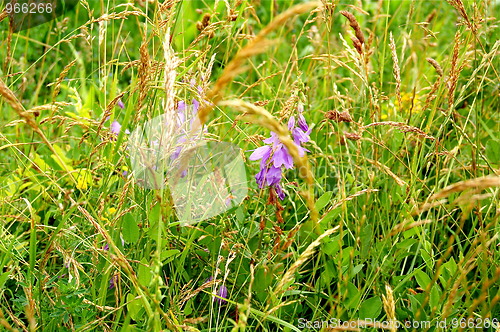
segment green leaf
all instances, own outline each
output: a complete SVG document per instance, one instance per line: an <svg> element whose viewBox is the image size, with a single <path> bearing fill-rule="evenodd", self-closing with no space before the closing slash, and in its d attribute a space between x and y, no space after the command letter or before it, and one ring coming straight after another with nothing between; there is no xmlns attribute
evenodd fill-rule
<svg viewBox="0 0 500 332"><path fill-rule="evenodd" d="M324 287L327 287L332 284L332 279L337 276L336 275L336 269L333 260L327 260L325 263L324 269L320 276L320 279Z"/></svg>
<svg viewBox="0 0 500 332"><path fill-rule="evenodd" d="M325 193L316 201L315 206L318 212L320 211L330 202L333 192L330 191Z"/></svg>
<svg viewBox="0 0 500 332"><path fill-rule="evenodd" d="M334 257L340 249L342 242L340 239L340 235L336 235L338 236L333 237L329 242L322 245L322 251L327 255Z"/></svg>
<svg viewBox="0 0 500 332"><path fill-rule="evenodd" d="M425 273L419 269L418 269L413 273L415 273L415 277L417 282L421 288L425 289L431 282L431 280L429 276Z"/></svg>
<svg viewBox="0 0 500 332"><path fill-rule="evenodd" d="M160 256L161 260L163 263L167 263L168 262L164 262L170 258L172 258L172 259L180 253L181 252L177 249L171 249L169 250L165 250L161 252Z"/></svg>
<svg viewBox="0 0 500 332"><path fill-rule="evenodd" d="M137 242L139 238L140 230L138 226L134 217L129 213L127 213L124 217L122 224L122 232L123 238L126 242L131 243L135 243Z"/></svg>
<svg viewBox="0 0 500 332"><path fill-rule="evenodd" d="M361 229L360 236L361 248L360 253L360 257L364 258L368 257L369 254L371 249L372 249L370 244L374 237L373 234L372 225L368 223Z"/></svg>
<svg viewBox="0 0 500 332"><path fill-rule="evenodd" d="M245 214L243 209L240 205L235 211L235 213L237 221L241 223L245 221Z"/></svg>
<svg viewBox="0 0 500 332"><path fill-rule="evenodd" d="M140 299L135 297L132 293L128 293L126 297L127 302L127 309L130 315L133 320L139 320L137 319L140 318L141 309L143 312L143 307Z"/></svg>
<svg viewBox="0 0 500 332"><path fill-rule="evenodd" d="M438 308L440 303L441 291L441 290L439 286L440 285L434 284L431 289L430 294L429 305L430 303L431 309L434 313L435 312L434 308Z"/></svg>
<svg viewBox="0 0 500 332"><path fill-rule="evenodd" d="M380 315L382 308L382 302L380 298L381 297L376 296L368 299L364 301L363 302L360 307L359 312L359 319L375 319Z"/></svg>
<svg viewBox="0 0 500 332"><path fill-rule="evenodd" d="M342 210L341 207L338 207L328 212L320 221L320 225L321 225L325 228L329 228L328 225L329 221L335 218L340 214Z"/></svg>
<svg viewBox="0 0 500 332"><path fill-rule="evenodd" d="M274 275L268 266L262 265L256 269L255 274L255 281L253 285L254 290L258 298L263 301L267 298L268 294L268 288L274 280Z"/></svg>
<svg viewBox="0 0 500 332"><path fill-rule="evenodd" d="M396 246L398 249L409 250L410 247L419 241L413 238L408 238L410 239L406 239L396 244Z"/></svg>
<svg viewBox="0 0 500 332"><path fill-rule="evenodd" d="M353 268L351 272L351 275L349 276L353 277L357 274L363 269L364 265L365 264L360 264L354 267Z"/></svg>
<svg viewBox="0 0 500 332"><path fill-rule="evenodd" d="M498 139L491 139L486 143L485 152L485 153L490 163L496 164L500 164L500 140Z"/></svg>
<svg viewBox="0 0 500 332"><path fill-rule="evenodd" d="M289 330L300 332L301 330L292 324L267 313L262 312L254 308L250 307L250 313L260 319L263 319L268 320L283 326L286 328L291 329Z"/></svg>
<svg viewBox="0 0 500 332"><path fill-rule="evenodd" d="M358 305L361 295L361 294L358 289L353 283L349 282L348 281L347 288L347 298L345 302L345 306L348 308L356 308Z"/></svg>
<svg viewBox="0 0 500 332"><path fill-rule="evenodd" d="M432 256L431 257L432 253L430 254L428 251L423 248L421 248L419 252L426 265L429 270L434 270L434 262Z"/></svg>
<svg viewBox="0 0 500 332"><path fill-rule="evenodd" d="M150 223L153 224L157 223L160 220L161 208L160 204L155 204L150 210L148 216Z"/></svg>
<svg viewBox="0 0 500 332"><path fill-rule="evenodd" d="M449 273L451 277L452 276L457 272L457 265L453 257L451 257L449 261L442 265Z"/></svg>
<svg viewBox="0 0 500 332"><path fill-rule="evenodd" d="M9 279L10 271L8 271L0 275L0 289L3 289L3 287L6 281Z"/></svg>
<svg viewBox="0 0 500 332"><path fill-rule="evenodd" d="M145 258L143 258L140 263L138 269L138 280L140 284L146 287L148 287L149 286L152 279L152 275L149 263Z"/></svg>
<svg viewBox="0 0 500 332"><path fill-rule="evenodd" d="M73 171L73 169L70 165L72 161L68 158L66 156L66 152L60 147L54 144L53 146L54 150L57 154L52 154L51 156L52 158L57 164L63 170Z"/></svg>

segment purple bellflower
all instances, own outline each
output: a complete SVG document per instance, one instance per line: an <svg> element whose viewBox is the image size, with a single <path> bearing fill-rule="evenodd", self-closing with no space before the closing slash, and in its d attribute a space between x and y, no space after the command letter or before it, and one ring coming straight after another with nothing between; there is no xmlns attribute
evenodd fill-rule
<svg viewBox="0 0 500 332"><path fill-rule="evenodd" d="M227 303L226 299L228 298L228 291L227 287L223 284L217 289L216 295L219 297L213 297L213 301L219 305L221 305ZM207 283L213 280L213 277L211 276L204 282Z"/></svg>
<svg viewBox="0 0 500 332"><path fill-rule="evenodd" d="M228 291L227 287L223 284L224 285L221 285L217 292L217 296L220 296L214 299L217 304L220 305L227 303L226 299L228 298Z"/></svg>
<svg viewBox="0 0 500 332"><path fill-rule="evenodd" d="M288 150L279 139L276 133L272 132L270 137L262 141L267 144L258 148L250 155L249 159L254 161L261 160L260 166L260 170L255 177L257 183L261 189L266 186L273 188L281 201L285 198L285 194L281 186L282 172L283 166L286 170L294 167L293 158ZM288 122L288 128L292 135L294 142L297 146L299 154L302 158L308 150L300 145L309 141L310 129L302 113L300 107L297 123L294 116L291 116Z"/></svg>

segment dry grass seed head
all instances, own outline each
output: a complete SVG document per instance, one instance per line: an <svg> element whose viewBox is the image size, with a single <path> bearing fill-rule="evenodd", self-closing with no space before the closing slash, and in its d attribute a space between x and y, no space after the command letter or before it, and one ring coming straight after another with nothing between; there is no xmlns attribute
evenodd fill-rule
<svg viewBox="0 0 500 332"><path fill-rule="evenodd" d="M165 61L164 74L164 88L166 96L164 100L163 106L165 111L172 116L167 118L173 118L173 113L175 110L175 82L177 73L176 70L180 62L176 56L170 44L170 32L169 30L165 36L163 44L164 57Z"/></svg>
<svg viewBox="0 0 500 332"><path fill-rule="evenodd" d="M405 133L410 132L414 133L418 136L422 138L433 140L436 138L432 136L427 134L419 128L405 124L405 123L389 121L384 121L386 122L377 122L371 123L362 127L362 129L365 129L373 126L388 125L397 128Z"/></svg>
<svg viewBox="0 0 500 332"><path fill-rule="evenodd" d="M462 0L447 0L448 3L457 10L459 14L465 21L468 28L475 33L477 29L476 30L476 26L471 22L463 4Z"/></svg>
<svg viewBox="0 0 500 332"><path fill-rule="evenodd" d="M348 111L344 111L340 112L335 110L329 110L325 115L326 118L332 120L336 122L345 122L349 123L353 122L353 120L349 112Z"/></svg>
<svg viewBox="0 0 500 332"><path fill-rule="evenodd" d="M347 11L340 11L340 15L341 14L347 18L351 27L354 31L356 37L360 44L364 44L365 43L365 39L360 26L358 22L353 14Z"/></svg>
<svg viewBox="0 0 500 332"><path fill-rule="evenodd" d="M393 61L393 72L396 83L396 94L398 101L399 107L401 110L402 106L401 85L401 80L399 63L397 55L396 47L392 32L390 32L390 45L391 53Z"/></svg>
<svg viewBox="0 0 500 332"><path fill-rule="evenodd" d="M389 285L385 286L386 291L386 295L382 294L382 298L384 309L389 320L389 331L393 332L397 331L396 324L395 303L393 295L393 291Z"/></svg>
<svg viewBox="0 0 500 332"><path fill-rule="evenodd" d="M291 282L295 273L305 261L306 261L314 254L316 247L320 245L322 239L328 236L338 230L340 226L335 227L330 229L326 231L322 234L308 246L305 250L290 267L280 280L278 284L275 289L275 293L280 293L285 291L284 286Z"/></svg>
<svg viewBox="0 0 500 332"><path fill-rule="evenodd" d="M52 83L55 85L54 90L52 96L53 100L59 94L60 90L60 86L62 82L67 75L71 68L76 64L77 60L78 59L74 59L74 60L64 67L55 83Z"/></svg>
<svg viewBox="0 0 500 332"><path fill-rule="evenodd" d="M433 195L428 199L435 200L447 197L453 193L457 192L461 192L468 189L474 189L481 190L492 187L500 187L500 176L486 176L484 177L476 178L463 181L455 183L446 187L437 193Z"/></svg>
<svg viewBox="0 0 500 332"><path fill-rule="evenodd" d="M437 61L434 59L429 57L425 59L435 68L435 69L439 76L441 76L443 75L443 71L441 67Z"/></svg>
<svg viewBox="0 0 500 332"><path fill-rule="evenodd" d="M448 102L449 108L452 108L454 103L454 95L460 73L466 64L462 64L460 67L458 64L458 55L460 47L463 43L463 41L460 37L460 33L458 30L455 35L453 51L451 62L451 67L449 76L447 84L448 84Z"/></svg>
<svg viewBox="0 0 500 332"><path fill-rule="evenodd" d="M145 38L141 44L140 49L139 47L140 57L138 71L138 82L139 98L137 104L136 120L138 118L143 102L147 95L147 92L149 88L149 79L151 68L151 63L148 50L148 42Z"/></svg>

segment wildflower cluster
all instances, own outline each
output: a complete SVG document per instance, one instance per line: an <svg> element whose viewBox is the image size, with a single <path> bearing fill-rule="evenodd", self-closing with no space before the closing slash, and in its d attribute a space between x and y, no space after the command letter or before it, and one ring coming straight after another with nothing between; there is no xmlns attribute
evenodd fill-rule
<svg viewBox="0 0 500 332"><path fill-rule="evenodd" d="M279 139L276 133L272 132L270 137L262 141L268 145L257 148L248 159L253 160L261 160L259 173L255 177L260 189L266 186L273 188L278 197L282 200L286 197L280 183L282 178L282 168L289 169L294 167L293 158L288 150ZM301 158L308 150L300 145L309 141L310 129L302 113L302 109L299 109L299 113L297 121L294 116L291 116L288 122L288 128L292 135L294 142L297 146Z"/></svg>

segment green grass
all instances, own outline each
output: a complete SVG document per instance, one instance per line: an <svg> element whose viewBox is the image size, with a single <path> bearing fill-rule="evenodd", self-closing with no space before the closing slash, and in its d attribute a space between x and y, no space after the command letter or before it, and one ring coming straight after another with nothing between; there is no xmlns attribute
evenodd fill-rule
<svg viewBox="0 0 500 332"><path fill-rule="evenodd" d="M85 331L245 331L327 331L323 322L344 322L367 331L384 330L357 320L384 323L396 318L401 324L398 331L470 331L472 320L482 326L500 319L500 245L499 232L500 106L498 1L464 1L468 22L446 1L394 1L362 2L338 1L326 9L292 16L267 36L274 44L246 59L242 71L223 90L223 100L237 99L259 104L285 125L300 101L312 130L307 155L314 177L313 190L320 221L317 234L302 226L311 221L311 211L303 194L309 187L297 170L287 170L283 182L287 197L278 204L269 201L269 189L259 189L254 179L260 164L248 160L250 151L264 144L259 140L270 132L230 107L215 107L207 122L210 138L239 145L245 155L249 185L248 196L241 205L209 220L183 227L178 225L169 189L146 190L122 172L130 169L127 135L122 132L115 140L108 127L114 119L130 130L161 114L165 96L163 43L168 28L172 35L172 47L181 60L176 76L176 101L190 100L196 96L191 79L207 93L239 51L277 16L302 1L243 0L215 1L173 1L162 9L159 2L135 2L135 7L102 1L80 2L75 9L57 20L17 33L9 32L8 17L1 22L0 76L35 120L54 148L50 148L32 128L25 124L4 98L0 100L0 324L4 330ZM361 57L352 44L354 33L340 10L353 12L366 39L365 52ZM389 34L393 35L401 78L399 104ZM228 304L218 305L213 296L222 283L228 288ZM337 122L327 117L328 111L349 112L353 122ZM211 25L200 34L196 24L208 13ZM426 58L434 58L443 70L441 78ZM125 109L113 105L120 93ZM359 140L344 139L345 134L359 134ZM331 234L314 243L328 229ZM393 299L385 301L392 289ZM493 327L476 330L496 331Z"/></svg>

